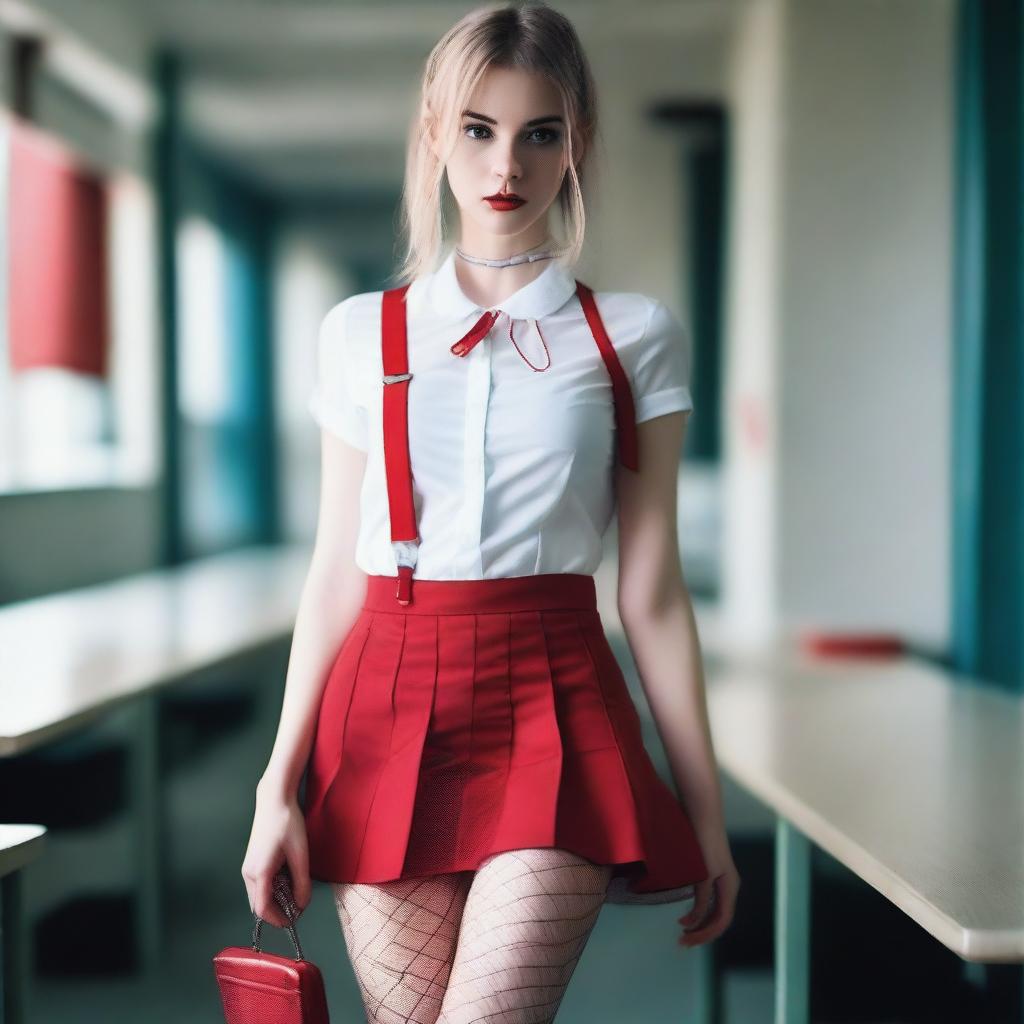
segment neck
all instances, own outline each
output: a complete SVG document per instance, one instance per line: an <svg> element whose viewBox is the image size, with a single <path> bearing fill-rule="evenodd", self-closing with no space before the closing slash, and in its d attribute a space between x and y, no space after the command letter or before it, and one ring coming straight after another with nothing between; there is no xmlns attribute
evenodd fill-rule
<svg viewBox="0 0 1024 1024"><path fill-rule="evenodd" d="M491 267L466 261L456 254L454 258L456 277L463 292L474 302L486 308L499 307L502 301L540 275L550 262L550 258L501 267ZM518 236L461 236L455 246L471 257L501 260L524 253L557 251L556 241L545 230L528 239Z"/></svg>

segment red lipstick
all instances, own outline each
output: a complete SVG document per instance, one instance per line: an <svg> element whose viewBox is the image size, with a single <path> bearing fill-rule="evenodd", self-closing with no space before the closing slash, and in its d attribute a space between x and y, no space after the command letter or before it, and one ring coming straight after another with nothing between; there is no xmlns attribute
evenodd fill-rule
<svg viewBox="0 0 1024 1024"><path fill-rule="evenodd" d="M508 211L516 209L525 203L526 200L513 193L498 193L484 198L491 205L492 209L503 211Z"/></svg>

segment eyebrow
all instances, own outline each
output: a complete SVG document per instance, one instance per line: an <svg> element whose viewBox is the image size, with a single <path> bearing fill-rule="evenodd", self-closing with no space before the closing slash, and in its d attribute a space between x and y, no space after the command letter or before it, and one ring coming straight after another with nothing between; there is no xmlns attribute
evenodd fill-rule
<svg viewBox="0 0 1024 1024"><path fill-rule="evenodd" d="M524 127L531 127L550 122L562 122L562 117L558 115L551 115L534 119L525 122ZM463 116L474 118L496 125L498 122L494 119L480 113L469 110L463 110Z"/></svg>

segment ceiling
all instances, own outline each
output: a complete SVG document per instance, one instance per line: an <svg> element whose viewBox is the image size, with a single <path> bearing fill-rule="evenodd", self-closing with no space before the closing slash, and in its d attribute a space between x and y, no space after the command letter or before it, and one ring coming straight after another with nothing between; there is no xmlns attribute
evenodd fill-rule
<svg viewBox="0 0 1024 1024"><path fill-rule="evenodd" d="M153 115L157 98L152 85L153 53L163 47L180 56L183 123L203 144L260 185L287 196L340 194L400 187L406 134L425 58L440 35L474 5L431 2L340 2L336 0L89 0L0 0L0 24L32 24L52 41L47 59L60 73L93 90L93 100L109 105L122 120L142 124ZM575 24L587 48L643 47L672 37L682 44L723 37L741 0L645 0L629 4L596 0L557 5Z"/></svg>

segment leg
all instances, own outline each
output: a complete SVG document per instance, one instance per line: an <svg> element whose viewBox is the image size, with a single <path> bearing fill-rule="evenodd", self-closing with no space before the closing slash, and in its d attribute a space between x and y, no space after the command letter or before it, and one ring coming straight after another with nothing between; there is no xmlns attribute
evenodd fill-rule
<svg viewBox="0 0 1024 1024"><path fill-rule="evenodd" d="M553 1021L570 979L602 908L612 869L558 848L508 850L488 858L476 873L467 898L459 941L437 1024L546 1024Z"/></svg>
<svg viewBox="0 0 1024 1024"><path fill-rule="evenodd" d="M455 951L462 914L473 872L459 872L373 884L339 883L331 885L350 959L360 988L368 1021L381 1024L435 1024Z"/></svg>

